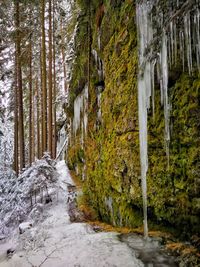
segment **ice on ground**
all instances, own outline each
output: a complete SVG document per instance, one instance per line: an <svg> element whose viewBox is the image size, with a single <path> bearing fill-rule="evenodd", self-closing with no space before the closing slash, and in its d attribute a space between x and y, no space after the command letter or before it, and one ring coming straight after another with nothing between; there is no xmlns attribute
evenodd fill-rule
<svg viewBox="0 0 200 267"><path fill-rule="evenodd" d="M134 252L124 243L120 242L117 233L108 233L104 232L100 233L95 233L91 226L84 223L70 223L70 221L67 209L67 196L68 198L67 187L70 184L74 184L71 178L65 162L61 160L56 167L59 174L58 183L58 195L57 200L51 203L44 211L43 220L34 225L31 229L25 231L24 233L5 243L0 245L0 267L41 267L39 266L47 267L92 267L96 266L101 267L122 267L139 267L144 265L135 256ZM5 251L12 246L13 243L16 243L15 247L16 251L12 257L8 259Z"/></svg>

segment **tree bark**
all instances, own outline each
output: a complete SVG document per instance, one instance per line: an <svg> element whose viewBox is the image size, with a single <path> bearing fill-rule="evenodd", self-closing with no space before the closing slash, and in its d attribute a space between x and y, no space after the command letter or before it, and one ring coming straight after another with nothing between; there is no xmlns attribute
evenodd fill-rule
<svg viewBox="0 0 200 267"><path fill-rule="evenodd" d="M52 142L53 137L52 130L52 2L53 1L49 0L49 71L48 75L49 73L48 81L49 79L48 96L48 150L52 158L53 155Z"/></svg>
<svg viewBox="0 0 200 267"><path fill-rule="evenodd" d="M45 0L42 0L41 3L42 10L41 11L41 15L42 33L42 46L41 50L42 60L42 125L43 123L42 132L42 152L48 151L47 150L47 83L46 64L46 53L45 34Z"/></svg>
<svg viewBox="0 0 200 267"><path fill-rule="evenodd" d="M41 115L40 109L41 111L40 106L40 95L39 91L38 78L36 81L36 97L37 113L37 158L40 159L41 157L41 143L40 138L41 140L40 135L41 137L40 131L41 133L40 124L41 126L40 121L41 123L40 118L40 113Z"/></svg>
<svg viewBox="0 0 200 267"><path fill-rule="evenodd" d="M23 109L23 97L22 80L21 61L21 46L20 27L20 12L19 3L17 0L15 3L15 17L16 37L16 47L17 67L17 71L18 91L18 98L19 118L19 141L20 169L21 171L25 166L25 154L24 135L24 128Z"/></svg>
<svg viewBox="0 0 200 267"><path fill-rule="evenodd" d="M63 63L63 67L64 81L64 89L66 94L67 92L67 83L66 79L67 79L66 71L65 56L65 52L64 47L65 45L64 36L63 21L61 16L61 40L62 38L61 47L62 59Z"/></svg>
<svg viewBox="0 0 200 267"><path fill-rule="evenodd" d="M14 101L15 102L14 105L15 109L14 110L14 165L13 167L17 175L18 175L19 169L18 155L19 151L18 142L18 89L17 72L17 58L16 51L15 52L15 83L14 90L15 88ZM16 50L16 46L15 49Z"/></svg>
<svg viewBox="0 0 200 267"><path fill-rule="evenodd" d="M36 152L35 147L35 92L34 88L35 90L35 86L33 89L32 100L32 162L36 161L35 160L35 150Z"/></svg>
<svg viewBox="0 0 200 267"><path fill-rule="evenodd" d="M53 145L52 143L53 149L53 156L54 160L56 158L57 138L56 121L56 56L55 45L56 47L55 40L55 0L53 0Z"/></svg>
<svg viewBox="0 0 200 267"><path fill-rule="evenodd" d="M39 121L40 127L40 157L38 158L41 158L43 154L44 150L43 149L44 146L43 141L44 141L43 138L44 129L43 125L44 127L43 118L43 97L42 82L43 78L42 61L42 49L40 44L40 84L39 82L40 88L40 93L39 90L39 86L38 89L38 100L40 104L40 114L38 114Z"/></svg>
<svg viewBox="0 0 200 267"><path fill-rule="evenodd" d="M35 128L33 123L32 125L32 115L33 111L32 104L32 96L33 92L32 87L32 39L30 34L29 52L29 166L31 166L33 160L32 155L32 128ZM33 125L33 127L31 126Z"/></svg>

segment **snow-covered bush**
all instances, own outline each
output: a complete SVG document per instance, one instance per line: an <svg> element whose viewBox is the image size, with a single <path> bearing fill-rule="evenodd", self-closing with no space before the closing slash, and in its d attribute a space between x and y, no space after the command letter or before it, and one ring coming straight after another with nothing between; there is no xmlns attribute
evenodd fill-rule
<svg viewBox="0 0 200 267"><path fill-rule="evenodd" d="M13 155L14 141L13 126L13 122L11 118L10 113L9 115L7 110L3 120L0 117L0 169L4 169L4 170L11 167L13 162Z"/></svg>
<svg viewBox="0 0 200 267"><path fill-rule="evenodd" d="M0 236L7 236L12 228L26 219L30 213L34 210L37 203L45 203L46 200L51 198L52 191L53 188L55 192L57 177L57 173L55 167L55 162L46 154L41 160L37 160L30 168L25 169L23 173L20 174L18 179L12 171L0 171Z"/></svg>

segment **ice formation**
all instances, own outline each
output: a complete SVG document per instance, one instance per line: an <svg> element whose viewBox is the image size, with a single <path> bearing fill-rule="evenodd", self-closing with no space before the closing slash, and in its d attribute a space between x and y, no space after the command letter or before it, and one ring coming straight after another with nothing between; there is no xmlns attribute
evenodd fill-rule
<svg viewBox="0 0 200 267"><path fill-rule="evenodd" d="M154 86L155 67L156 65L158 79L160 80L161 103L164 107L164 113L165 127L164 136L168 167L170 156L169 146L170 140L170 107L168 89L168 69L176 65L179 58L182 62L183 70L188 72L190 76L197 68L200 72L200 8L198 0L190 1L178 1L176 2L169 0L164 3L159 3L154 0L138 1L136 10L138 31L139 51L139 68L138 83L139 127L140 149L141 174L142 184L143 205L144 217L144 235L148 237L147 214L147 186L146 179L148 168L148 135L147 131L148 111L151 107L150 103L152 102L152 112L154 117L155 104L154 101Z"/></svg>

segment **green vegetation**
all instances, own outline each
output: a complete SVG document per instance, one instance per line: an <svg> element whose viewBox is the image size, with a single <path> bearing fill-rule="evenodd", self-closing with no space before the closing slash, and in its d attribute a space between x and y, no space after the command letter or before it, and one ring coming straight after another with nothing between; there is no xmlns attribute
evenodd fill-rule
<svg viewBox="0 0 200 267"><path fill-rule="evenodd" d="M88 134L83 149L80 143L80 133L74 139L68 152L68 160L70 169L76 170L81 180L84 172L86 174L83 189L91 205L96 211L101 219L114 225L134 227L142 225L142 204L139 154L138 106L137 99L137 35L135 21L135 6L133 0L117 1L106 1L91 1L91 50L95 49L104 65L104 76L102 81L99 77L96 63L92 55L91 62L91 73L89 97L89 109ZM200 122L200 111L199 107L200 91L200 79L197 74L190 77L179 71L179 77L171 83L170 94L170 100L172 105L171 116L170 164L168 169L164 140L164 116L160 101L160 93L157 87L155 94L155 119L149 111L149 155L148 194L149 216L156 223L162 222L168 225L174 225L184 232L194 233L198 232L200 204L199 194L200 190L200 134L199 130ZM81 5L83 10L79 19L80 23L76 44L77 56L73 71L73 78L71 84L71 108L73 111L73 100L88 81L88 43L81 40L87 40L88 26L87 6ZM97 87L101 82L105 85L101 97L101 107L102 119L98 122L97 113ZM101 32L101 48L98 47L98 36Z"/></svg>

